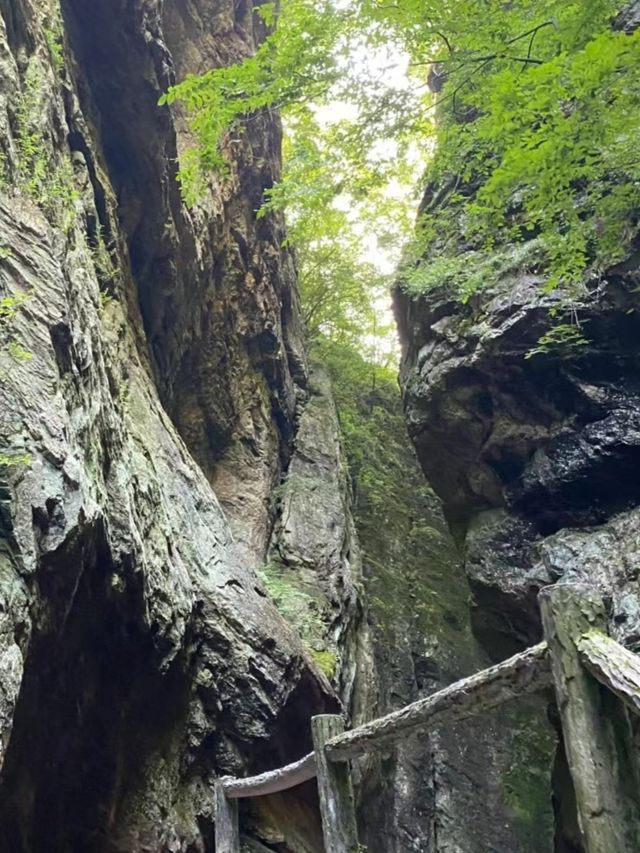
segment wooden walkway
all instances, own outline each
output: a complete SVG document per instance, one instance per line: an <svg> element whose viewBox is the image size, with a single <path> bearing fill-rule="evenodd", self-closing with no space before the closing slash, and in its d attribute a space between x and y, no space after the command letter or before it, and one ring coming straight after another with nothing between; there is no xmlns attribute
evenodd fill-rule
<svg viewBox="0 0 640 853"><path fill-rule="evenodd" d="M281 792L316 777L318 788L326 853L358 853L359 849L349 761L368 752L387 748L395 741L438 724L472 717L523 695L554 687L562 724L563 739L576 794L579 826L586 853L640 853L640 781L628 710L640 715L640 659L608 636L605 606L601 592L592 586L559 583L543 590L539 597L545 641L497 665L473 675L390 714L345 732L342 717L330 715L315 716L311 721L314 751L296 762L276 770L245 779L223 778L216 785L216 853L240 853L237 799Z"/></svg>

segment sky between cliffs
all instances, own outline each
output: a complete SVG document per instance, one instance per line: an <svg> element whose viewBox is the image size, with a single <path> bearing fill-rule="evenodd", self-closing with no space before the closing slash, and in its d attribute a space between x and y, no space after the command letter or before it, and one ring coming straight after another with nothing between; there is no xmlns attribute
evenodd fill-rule
<svg viewBox="0 0 640 853"><path fill-rule="evenodd" d="M283 0L253 9L272 28L266 40L244 62L188 78L168 92L165 101L182 100L190 112L198 145L181 160L180 178L186 202L195 203L205 174L229 170L224 148L256 111L278 109L286 124L284 180L266 190L260 217L284 209L299 262L301 291L311 340L320 335L357 345L384 334L379 307L392 268L402 256L401 287L416 298L437 289L463 305L481 292L506 282L513 273L538 275L543 293L554 293L553 327L539 344L575 347L587 344L577 308L584 294L630 252L640 228L640 124L628 118L640 114L640 31L619 15L625 0L592 0L570 4L559 0L482 0L351 0ZM424 185L422 167L428 155L430 180L438 191L414 228L417 191ZM433 73L439 82L438 93L431 96L427 83Z"/></svg>
<svg viewBox="0 0 640 853"><path fill-rule="evenodd" d="M399 348L391 302L391 292L401 260L404 244L409 240L416 215L429 147L415 143L400 151L397 141L391 138L374 140L367 157L374 172L381 164L384 177L376 207L382 213L388 200L389 217L379 231L376 227L375 209L358 201L350 193L338 194L327 203L345 214L349 227L358 246L358 255L363 265L373 267L379 279L371 293L371 324L359 334L362 351L366 358L382 365L396 367L398 363ZM410 77L410 58L398 45L382 46L374 51L352 42L339 60L348 74L375 81L381 93L386 89L390 96L399 91L410 92L416 84ZM339 94L330 92L324 104L312 107L318 125L326 132L338 123L351 123L355 125L364 120L357 102L346 99L342 90ZM284 131L295 136L295 128L289 128L285 117ZM384 239L395 230L394 240ZM322 330L331 335L334 331L328 327ZM336 2L337 7L348 5ZM285 174L288 166L285 158Z"/></svg>

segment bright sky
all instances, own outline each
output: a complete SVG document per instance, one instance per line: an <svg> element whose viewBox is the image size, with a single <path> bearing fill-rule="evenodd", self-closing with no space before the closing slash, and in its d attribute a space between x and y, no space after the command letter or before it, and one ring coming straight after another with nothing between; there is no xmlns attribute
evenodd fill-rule
<svg viewBox="0 0 640 853"><path fill-rule="evenodd" d="M389 47L381 47L375 51L364 47L350 54L349 69L376 82L376 86L394 90L409 90L412 86L409 76L409 59L407 55ZM358 210L349 197L341 197L335 202L341 209L351 213L355 231L360 235L363 259L371 263L384 274L391 276L399 266L401 249L399 245L389 247L381 246L377 236L368 223L358 221ZM392 328L389 335L383 338L365 337L365 344L377 360L398 362L399 350L392 310L390 293L374 301L379 328ZM392 201L407 204L411 221L417 208L416 187L420 182L425 163L423 154L417 148L408 155L410 163L415 165L415 182L410 185L393 178L383 192ZM343 100L336 100L316 109L316 114L321 122L327 125L343 120L355 120L358 116L358 109L356 105ZM379 141L371 152L371 159L389 160L398 146L393 140Z"/></svg>

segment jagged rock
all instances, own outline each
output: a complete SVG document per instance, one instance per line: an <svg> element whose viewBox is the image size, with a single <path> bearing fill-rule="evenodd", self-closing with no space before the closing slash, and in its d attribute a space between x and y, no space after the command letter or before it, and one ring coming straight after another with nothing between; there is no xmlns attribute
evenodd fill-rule
<svg viewBox="0 0 640 853"><path fill-rule="evenodd" d="M634 510L615 517L605 525L584 530L566 529L546 538L538 547L540 571L545 571L555 580L574 582L586 582L601 587L610 597L610 603L613 620L611 626L612 634L619 642L635 651L640 650L640 599L638 595L638 578L640 570L640 511Z"/></svg>
<svg viewBox="0 0 640 853"><path fill-rule="evenodd" d="M92 160L102 155L118 200L118 230L127 245L153 370L162 403L215 489L248 561L262 558L269 532L269 493L278 482L293 433L293 413L305 380L306 366L292 257L283 246L285 234L281 215L256 218L264 194L280 174L280 126L275 116L258 114L248 122L240 141L232 146L230 176L222 183L212 178L199 204L190 210L182 203L176 178L177 160L193 142L179 108L158 108L158 98L172 83L190 73L233 62L251 54L264 34L264 26L252 3L237 6L227 1L206 9L201 3L126 2L63 0L63 12L78 79L82 120L98 129L94 146L83 129L72 126L72 147L90 148ZM103 223L106 236L114 233Z"/></svg>
<svg viewBox="0 0 640 853"><path fill-rule="evenodd" d="M628 471L635 458L637 438L631 415L637 411L638 390L635 375L638 347L636 273L615 273L574 307L590 342L577 356L557 350L526 358L552 323L549 311L560 297L542 294L539 279L528 276L507 279L478 298L476 305L459 306L437 295L414 301L398 293L396 304L405 347L403 371L409 427L426 473L444 499L449 518L463 521L476 511L508 504L537 519L540 527L562 526L564 506L574 515L579 508L574 505L585 482L593 484L583 515L584 523L604 519L613 507L620 509L637 497Z"/></svg>
<svg viewBox="0 0 640 853"><path fill-rule="evenodd" d="M464 549L465 570L473 592L472 623L474 633L494 660L502 658L541 638L536 594L543 585L573 577L599 584L611 598L614 632L633 647L638 643L638 595L635 569L636 523L640 494L635 473L640 456L640 387L637 376L640 353L640 317L638 257L634 255L598 280L589 282L571 299L572 316L578 319L588 342L584 345L540 347L540 340L566 308L567 294L545 292L543 274L533 275L517 264L463 306L438 290L415 300L398 291L394 297L403 346L402 374L407 422L424 471L443 501L449 524ZM564 757L560 752L552 771L557 851L580 850L570 783ZM549 842L541 837L535 850L550 850ZM540 777L537 797L548 782Z"/></svg>
<svg viewBox="0 0 640 853"><path fill-rule="evenodd" d="M158 107L159 96L176 78L249 55L265 33L251 3L143 0L62 0L60 8L43 0L1 0L0 5L0 142L5 180L0 189L0 298L19 298L0 321L0 451L15 460L0 467L0 849L15 851L205 851L213 848L212 779L220 774L258 771L290 761L310 749L309 717L348 704L355 721L395 707L484 665L487 659L471 635L463 573L437 503L424 497L412 459L405 470L417 502L398 530L388 530L389 517L358 511L376 638L376 677L372 671L369 627L358 587L361 561L333 403L321 373L308 384L294 273L280 216L256 217L263 195L278 177L280 129L272 114L257 114L230 148L231 175L209 181L201 202L189 211L179 196L176 161L192 141L181 110ZM495 532L499 512L534 546L594 469L605 471L597 512L583 508L580 524L606 522L612 510L610 483L634 458L635 429L620 426L632 407L632 370L623 366L637 332L628 270L614 275L592 322L603 342L620 333L629 343L617 385L596 353L586 376L544 359L522 369L519 355L545 323L547 303L531 299L536 282L525 280L511 295L497 294L487 317L453 317L449 302L418 313L410 348L429 330L423 374L410 393L409 413L424 467L431 465L450 518L466 521L480 509L497 513L476 521L476 590L503 589L486 562L485 542L503 562L505 599L522 614L517 644L536 630L529 599L535 584L560 572L558 550L581 551L582 540L547 539L548 549L515 556ZM383 762L358 767L362 821L370 851L486 851L535 852L548 835L549 803L542 795L550 737L539 709L517 710L405 745ZM320 850L314 785L241 807L248 846L276 845L295 853ZM280 617L255 569L274 558L314 602L319 621L305 641ZM617 606L634 634L637 613L622 581ZM336 692L318 666L318 652L335 669ZM568 454L573 429L598 423ZM618 511L634 503L632 482L613 507ZM316 485L296 493L296 476Z"/></svg>
<svg viewBox="0 0 640 853"><path fill-rule="evenodd" d="M615 18L613 24L614 28L630 33L636 30L640 25L640 3L636 0L631 0L621 11Z"/></svg>
<svg viewBox="0 0 640 853"><path fill-rule="evenodd" d="M352 517L350 489L346 464L341 447L340 429L329 377L323 368L315 366L310 376L309 397L300 414L293 453L284 482L277 491L278 513L272 536L264 577L283 613L296 627L327 674L340 679L340 693L347 706L352 702L371 712L375 686L372 674L367 626L359 593L363 581L360 548ZM354 698L354 686L357 679L360 696Z"/></svg>
<svg viewBox="0 0 640 853"><path fill-rule="evenodd" d="M360 815L363 841L370 849L391 853L451 851L458 853L484 853L488 850L537 853L541 844L550 844L552 820L549 784L554 736L545 723L544 700L530 697L524 702L455 726L440 726L425 734L410 737L387 755L363 759ZM448 530L439 500L426 485L404 429L400 401L394 388L371 391L369 386L348 391L351 398L364 393L367 410L382 407L385 416L375 420L386 428L377 438L386 450L385 460L393 473L385 471L388 500L374 500L368 480L360 481L354 514L361 544L379 691L375 716L400 708L490 664L486 654L472 635L469 608L469 591L460 554Z"/></svg>
<svg viewBox="0 0 640 853"><path fill-rule="evenodd" d="M230 61L257 39L251 3L237 12L231 2L200 14L188 3L62 3L63 21L48 3L22 1L0 5L0 121L6 178L0 199L0 298L16 299L0 327L0 450L14 460L0 469L0 757L0 847L5 850L204 850L212 846L212 779L218 774L261 770L290 760L309 749L308 720L312 713L336 709L339 701L297 637L269 601L247 557L264 550L271 521L268 495L288 454L295 405L306 376L299 344L291 260L281 247L282 225L276 218L259 224L254 213L262 192L277 171L278 126L265 116L240 146L231 181L213 186L199 209L186 211L175 183L175 155L186 137L181 118L157 106L158 96L175 75L215 60ZM224 487L234 478L245 483L241 493Z"/></svg>
<svg viewBox="0 0 640 853"><path fill-rule="evenodd" d="M577 352L552 349L525 359L552 322L548 311L560 297L543 295L536 279L508 279L479 298L476 306L455 306L437 295L413 302L398 294L397 303L405 338L406 407L409 425L423 468L444 500L449 519L467 535L467 569L478 598L485 602L497 593L521 621L537 624L535 590L555 578L534 569L536 542L561 528L595 526L637 503L640 495L633 471L640 456L640 388L636 377L639 352L637 273L629 264L611 272L576 308L589 342ZM529 627L519 632L521 641L534 635Z"/></svg>
<svg viewBox="0 0 640 853"><path fill-rule="evenodd" d="M544 265L535 260L536 242L511 247L508 262L495 265L501 270L463 305L441 288L415 299L399 290L395 294L395 307L403 350L402 377L407 423L423 469L442 501L449 524L464 552L464 568L472 590L471 623L474 635L495 661L540 639L539 588L562 580L580 580L599 585L610 597L613 634L634 649L638 646L639 600L635 567L639 492L636 470L640 459L640 311L637 244L624 262L573 287L570 293L545 289ZM550 777L543 773L529 791L533 801L545 796L551 782L555 820L554 841L542 834L532 849L568 853L582 850L571 780L561 742ZM580 325L585 344L543 346L545 334L560 322ZM639 4L632 0L612 22L614 27L631 33L638 25ZM422 206L434 210L446 200L441 186L429 184ZM553 729L559 730L557 711L551 705L548 716Z"/></svg>

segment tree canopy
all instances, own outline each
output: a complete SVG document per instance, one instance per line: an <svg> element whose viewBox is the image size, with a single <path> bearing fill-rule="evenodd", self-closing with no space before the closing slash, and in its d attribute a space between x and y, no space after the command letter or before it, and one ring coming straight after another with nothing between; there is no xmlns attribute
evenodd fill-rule
<svg viewBox="0 0 640 853"><path fill-rule="evenodd" d="M267 194L261 216L274 207L285 207L300 260L303 296L312 332L346 333L350 326L360 326L371 305L371 292L384 283L358 249L358 241L368 226L406 244L404 286L415 295L442 286L463 301L498 274L502 264L514 263L544 269L549 289L561 284L569 291L623 258L637 234L640 203L640 32L625 32L615 21L624 4L618 0L514 0L394 0L283 0L257 8L269 31L256 54L240 64L189 77L167 93L165 102L182 101L190 112L199 145L181 165L182 188L189 203L196 201L202 176L208 170L225 171L225 142L256 109L280 109L287 131L284 180ZM401 182L421 190L430 185L413 240L407 203L389 195L388 187ZM388 72L398 55L406 57L406 78L399 82ZM349 104L343 116L323 118L323 109Z"/></svg>

